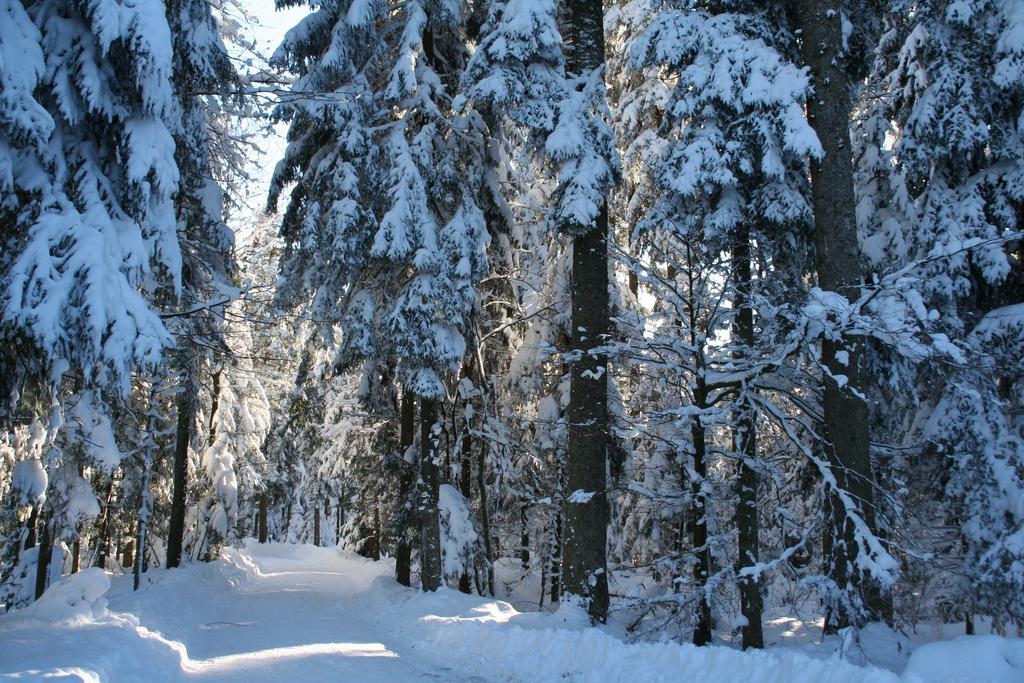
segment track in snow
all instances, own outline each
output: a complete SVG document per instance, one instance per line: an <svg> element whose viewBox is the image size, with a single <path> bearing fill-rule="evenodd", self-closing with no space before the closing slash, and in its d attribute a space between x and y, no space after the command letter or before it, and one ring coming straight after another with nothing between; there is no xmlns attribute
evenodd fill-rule
<svg viewBox="0 0 1024 683"><path fill-rule="evenodd" d="M24 680L176 681L181 680L262 682L267 681L402 681L481 680L424 657L387 630L388 616L372 611L381 605L366 605L367 592L389 565L340 556L333 550L304 547L251 545L246 552L228 551L228 563L196 564L177 571L153 571L142 591L132 593L129 577L115 578L107 596L109 603L107 614L57 626L31 619L31 607L0 622L0 672Z"/></svg>

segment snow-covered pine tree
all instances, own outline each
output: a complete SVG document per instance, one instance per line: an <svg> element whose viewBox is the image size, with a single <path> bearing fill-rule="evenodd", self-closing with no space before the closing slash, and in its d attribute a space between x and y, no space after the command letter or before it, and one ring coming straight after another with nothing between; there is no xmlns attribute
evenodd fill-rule
<svg viewBox="0 0 1024 683"><path fill-rule="evenodd" d="M735 484L739 500L734 514L738 547L714 551L735 556L744 647L762 646L759 574L748 569L758 564L758 470L756 431L766 403L785 401L768 387L776 383L780 367L790 365L799 346L781 336L779 321L771 318L782 302L775 297L800 281L806 266L806 227L810 218L805 159L821 150L801 110L810 87L805 75L785 57L790 46L764 11L726 12L715 2L694 4L686 9L654 11L648 3L633 3L620 10L624 18L644 24L627 46L633 67L653 81L626 81L618 99L624 122L639 118L661 120L658 127L638 133L630 144L634 193L627 199L626 215L639 215L631 241L647 257L627 263L658 297L662 311L641 320L641 328L660 318L662 322L653 336L630 343L652 354L645 360L669 378L669 386L692 386L691 394L644 407L645 412L678 418L689 413L689 430L668 427L665 438L693 456L680 477L691 490L687 524L691 528L698 607L693 642L704 644L711 638L709 522L714 508L709 497L716 490L707 473L722 437L715 435L728 424L734 433L729 451L738 463ZM665 364L665 348L688 349L685 353ZM660 275L651 263L668 262L668 274ZM668 67L672 79L666 83L656 67ZM731 342L723 341L731 327Z"/></svg>
<svg viewBox="0 0 1024 683"><path fill-rule="evenodd" d="M940 330L965 341L971 359L963 368L931 365L914 369L914 393L905 400L909 417L894 428L908 431L905 442L930 444L921 457L904 465L921 474L907 477L910 481L934 482L928 473L940 472L942 485L913 492L920 503L938 511L956 531L956 538L920 539L960 558L947 565L966 577L955 586L939 580L944 595L929 596L958 618L976 611L999 620L1022 622L1021 604L1010 597L1003 580L1021 566L1021 556L1011 541L1024 522L1007 501L1018 497L1024 481L1015 414L1021 404L1015 362L1008 360L1020 343L1019 305L1024 299L1024 274L1019 234L1024 203L1024 145L1021 128L1024 73L1024 13L1017 2L917 2L887 2L884 31L876 53L857 140L860 188L858 215L862 246L872 266L882 271L906 271L908 285L918 292ZM928 567L930 575L942 574L941 568Z"/></svg>
<svg viewBox="0 0 1024 683"><path fill-rule="evenodd" d="M14 342L8 398L17 401L19 388L42 389L52 397L45 406L33 407L35 390L24 393L17 409L25 414L43 409L52 413L45 464L54 487L44 515L45 541L76 533L84 498L76 494L80 468L91 465L111 473L121 455L98 459L81 447L97 435L94 426L107 436L91 443L111 444L111 406L128 398L135 369L153 366L173 341L149 300L158 289L180 290L182 261L172 202L179 182L173 134L178 128L178 108L172 84L172 39L162 3L142 2L114 11L103 3L14 2L5 4L4 58L3 139L5 233L2 306L3 334ZM45 588L45 567L40 562L41 588ZM50 547L41 548L40 560L50 557ZM76 528L55 528L52 523L62 521Z"/></svg>
<svg viewBox="0 0 1024 683"><path fill-rule="evenodd" d="M5 236L2 307L5 333L24 340L43 357L47 379L56 386L65 372L77 373L85 384L116 386L124 396L128 391L133 368L154 362L172 340L145 297L161 282L173 290L181 286L181 257L172 201L180 176L174 157L178 110L172 85L172 37L160 2L140 2L113 13L105 3L14 2L5 3L4 16L12 21L4 35L4 196L5 224L13 228Z"/></svg>
<svg viewBox="0 0 1024 683"><path fill-rule="evenodd" d="M167 17L174 43L173 81L180 114L180 125L175 131L175 159L180 170L180 186L175 198L175 216L183 255L182 286L171 326L178 340L171 368L179 376L173 492L167 556L168 567L178 566L185 541L187 476L189 451L200 443L202 436L195 425L203 402L199 392L201 371L210 372L210 387L214 386L213 376L229 351L224 342L223 309L238 294L232 282L234 236L223 220L223 194L213 177L208 129L219 99L227 98L236 74L215 23L208 0L175 0L167 4ZM224 459L205 464L225 518L214 527L227 531L226 511L237 497L234 472L225 472ZM208 536L209 517L218 508L213 505L196 530L196 542L202 546ZM208 419L207 437L212 436L214 423ZM208 406L215 409L216 396L211 396Z"/></svg>
<svg viewBox="0 0 1024 683"><path fill-rule="evenodd" d="M484 140L471 119L459 115L452 102L461 66L465 61L464 6L416 1L393 8L386 2L321 7L290 32L274 59L300 74L289 100L282 104L281 115L292 119L289 148L275 175L272 202L285 184L297 179L283 225L286 247L283 269L288 283L284 296L294 302L310 300L313 316L343 330L338 362L350 366L365 359L396 366L399 383L420 398L421 560L424 588L438 588L441 578L434 425L438 403L446 397L445 378L458 370L466 350L465 333L477 303L475 284L483 273L488 235L482 210Z"/></svg>
<svg viewBox="0 0 1024 683"><path fill-rule="evenodd" d="M464 81L467 95L487 113L498 135L501 128L515 126L532 140L530 151L557 168L558 184L550 209L552 221L573 238L573 319L571 331L573 355L572 374L575 391L570 391L570 420L568 489L579 494L566 499L562 590L585 598L595 619L605 620L608 606L605 550L608 514L605 466L607 447L607 358L600 348L607 340L608 316L607 193L618 169L611 132L608 127L603 78L604 55L603 10L600 3L582 2L566 4L567 45L559 32L556 2L493 2Z"/></svg>

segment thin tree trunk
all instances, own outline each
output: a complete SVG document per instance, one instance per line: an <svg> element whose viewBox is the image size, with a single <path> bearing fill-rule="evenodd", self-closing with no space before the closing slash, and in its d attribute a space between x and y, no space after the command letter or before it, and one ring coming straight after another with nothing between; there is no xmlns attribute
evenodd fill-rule
<svg viewBox="0 0 1024 683"><path fill-rule="evenodd" d="M187 461L195 414L195 403L191 377L187 376L178 398L178 409L175 450L173 468L172 502L170 514L167 549L166 567L171 568L179 566L182 552L186 510Z"/></svg>
<svg viewBox="0 0 1024 683"><path fill-rule="evenodd" d="M472 439L470 431L470 420L467 416L464 423L461 443L459 488L467 503L471 501L472 463ZM471 411L473 406L467 397L466 404L466 410Z"/></svg>
<svg viewBox="0 0 1024 683"><path fill-rule="evenodd" d="M414 439L415 417L415 407L414 398L410 391L404 391L401 401L400 414L400 445L402 458L413 443ZM403 585L411 587L411 545L409 540L410 532L405 522L399 530L399 536L396 549L396 580ZM402 465L399 484L399 501L403 508L405 520L409 519L407 507L409 503L408 499L412 486L412 474L406 466Z"/></svg>
<svg viewBox="0 0 1024 683"><path fill-rule="evenodd" d="M492 547L492 541L490 523L490 517L487 500L487 494L485 482L485 468L487 445L485 441L481 439L477 465L477 477L480 505L481 528L483 536L485 552L485 560L487 564L487 591L489 595L494 596L494 553Z"/></svg>
<svg viewBox="0 0 1024 683"><path fill-rule="evenodd" d="M460 456L460 471L459 482L460 490L468 506L471 502L472 486L472 440L470 430L472 411L471 397L467 395L465 399L463 428L461 437ZM467 567L459 578L459 590L464 593L470 593L470 579ZM467 360L464 365L464 376L472 382L472 371L473 365L472 360Z"/></svg>
<svg viewBox="0 0 1024 683"><path fill-rule="evenodd" d="M38 600L44 593L48 585L48 577L52 552L52 536L50 527L51 523L44 511L39 514L39 522L41 526L35 582L35 599Z"/></svg>
<svg viewBox="0 0 1024 683"><path fill-rule="evenodd" d="M74 574L80 572L80 566L81 544L80 539L76 538L72 546L72 561L70 573Z"/></svg>
<svg viewBox="0 0 1024 683"><path fill-rule="evenodd" d="M109 552L112 522L111 518L112 514L114 476L111 472L106 488L103 507L103 515L97 541L97 554L95 566L105 570L107 559Z"/></svg>
<svg viewBox="0 0 1024 683"><path fill-rule="evenodd" d="M373 532L372 541L369 554L370 558L374 560L380 560L381 556L381 546L380 542L381 536L381 527L379 507L375 506L374 508L373 525Z"/></svg>
<svg viewBox="0 0 1024 683"><path fill-rule="evenodd" d="M320 546L320 507L315 505L314 512L314 519L313 542L314 546Z"/></svg>
<svg viewBox="0 0 1024 683"><path fill-rule="evenodd" d="M260 493L258 507L258 543L263 544L268 543L268 494L265 490Z"/></svg>
<svg viewBox="0 0 1024 683"><path fill-rule="evenodd" d="M550 568L550 600L552 604L559 602L561 593L561 539L562 517L561 512L556 512L553 525L551 532L552 536Z"/></svg>
<svg viewBox="0 0 1024 683"><path fill-rule="evenodd" d="M342 528L344 524L344 510L343 506L344 496L344 486L342 486L342 493L337 502L335 508L336 519L335 534L335 545L340 544L342 535Z"/></svg>
<svg viewBox="0 0 1024 683"><path fill-rule="evenodd" d="M528 515L527 517L528 504L522 503L520 509L521 532L520 549L520 557L522 570L527 572L530 568L530 550L529 543L530 541L528 527Z"/></svg>
<svg viewBox="0 0 1024 683"><path fill-rule="evenodd" d="M738 538L738 571L757 565L759 558L758 484L755 464L757 456L756 413L751 405L747 404L739 407L735 438L738 456L738 500L735 518ZM735 331L737 340L746 347L748 358L755 343L754 317L751 303L752 283L749 229L743 228L737 231L732 254L736 285L735 305L736 313ZM759 579L740 576L738 580L742 615L746 621L741 630L743 648L763 648L762 602Z"/></svg>
<svg viewBox="0 0 1024 683"><path fill-rule="evenodd" d="M692 520L692 547L697 559L694 569L694 578L700 592L697 613L697 619L693 634L693 643L698 646L710 643L712 636L712 625L710 605L707 595L704 590L710 573L710 550L708 546L706 497L702 488L707 476L706 452L706 438L705 429L698 416L691 418L691 435L692 439L695 477L690 482L692 501L691 512ZM698 377L695 395L694 408L706 409L706 390L703 377Z"/></svg>
<svg viewBox="0 0 1024 683"><path fill-rule="evenodd" d="M436 415L436 404L433 398L420 397L420 426L421 430L420 471L422 486L419 514L420 518L420 534L421 550L420 555L422 587L424 591L434 591L441 587L443 579L440 537L440 527L438 503L439 479L438 467L436 463L436 446L433 431Z"/></svg>
<svg viewBox="0 0 1024 683"><path fill-rule="evenodd" d="M696 379L693 391L693 406L698 412L691 417L691 438L693 450L693 463L695 476L689 481L692 501L690 513L692 519L691 534L691 548L697 559L694 569L694 576L699 592L697 615L692 640L695 645L701 646L711 642L713 628L710 604L705 589L710 572L710 550L708 546L707 523L706 517L708 510L704 488L707 473L706 450L706 431L701 418L707 407L707 394L704 350L699 341L698 328L701 322L697 319L695 298L697 294L690 248L687 244L687 272L690 303L688 309L690 345L693 351Z"/></svg>
<svg viewBox="0 0 1024 683"><path fill-rule="evenodd" d="M824 158L811 161L812 196L816 234L815 242L818 283L822 290L838 292L852 301L858 297L862 274L860 253L857 238L850 128L852 105L849 79L842 50L841 3L836 0L795 0L795 17L802 34L802 55L814 81L814 93L807 103L807 116L823 147ZM857 571L849 572L859 552L848 513L859 513L873 534L877 531L869 443L868 406L862 398L867 383L863 368L863 338L849 335L838 341L827 340L822 343L822 357L828 372L823 381L824 447L838 487L845 490L853 501L860 501L856 510L847 510L833 489L829 496L831 528L826 531L827 570L839 588L863 603L864 609L853 615L844 607L826 624L829 632L886 612L877 584ZM846 376L845 389L832 377Z"/></svg>

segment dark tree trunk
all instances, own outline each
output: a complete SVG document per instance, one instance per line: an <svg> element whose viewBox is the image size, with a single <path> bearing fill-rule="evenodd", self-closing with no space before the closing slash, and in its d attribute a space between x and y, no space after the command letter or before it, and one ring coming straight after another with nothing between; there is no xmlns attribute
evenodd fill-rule
<svg viewBox="0 0 1024 683"><path fill-rule="evenodd" d="M191 378L189 376L185 381L178 398L178 409L175 450L173 468L173 484L168 536L166 566L170 568L179 566L182 552L186 509L187 462L195 415L195 402Z"/></svg>
<svg viewBox="0 0 1024 683"><path fill-rule="evenodd" d="M604 201L593 224L585 233L574 236L572 270L572 349L583 353L571 366L568 446L567 493L564 516L564 543L562 563L562 591L585 598L591 618L599 622L606 621L609 603L606 561L606 550L609 503L606 489L607 449L609 437L608 412L607 355L590 351L606 342L609 325L608 259L608 222L607 205ZM586 73L603 67L605 63L602 2L595 0L568 0L568 13L571 67L580 73Z"/></svg>
<svg viewBox="0 0 1024 683"><path fill-rule="evenodd" d="M852 104L849 79L842 50L841 3L836 0L795 0L795 17L802 34L802 55L814 81L814 93L807 105L808 118L823 147L824 157L811 163L812 196L816 234L815 242L818 283L823 290L837 292L855 301L862 278L861 261L857 239L850 127ZM826 530L825 550L828 573L838 586L861 600L866 614L850 614L842 608L826 625L831 632L867 617L876 618L886 610L875 581L850 570L859 552L848 513L859 513L872 532L877 531L869 445L868 406L861 398L867 384L862 365L864 340L850 335L839 340L822 342L822 358L830 374L847 377L847 388L842 387L830 376L824 377L823 398L825 451L838 487L858 502L856 510L847 510L833 489L828 496L830 528ZM839 361L846 354L846 364Z"/></svg>
<svg viewBox="0 0 1024 683"><path fill-rule="evenodd" d="M738 460L738 500L735 518L738 538L738 571L758 564L759 555L758 483L755 465L757 455L756 412L749 403L739 407L735 437ZM749 230L744 228L735 237L732 255L736 286L734 307L737 311L735 325L736 340L746 347L748 358L755 344L754 314L751 302L752 280ZM746 622L742 629L742 648L763 648L762 603L759 579L741 576L738 580L742 615Z"/></svg>
<svg viewBox="0 0 1024 683"><path fill-rule="evenodd" d="M530 570L530 540L528 526L528 505L524 503L520 507L521 527L520 554L521 566L524 571Z"/></svg>
<svg viewBox="0 0 1024 683"><path fill-rule="evenodd" d="M439 475L436 459L436 444L433 431L436 415L436 405L433 399L420 397L420 425L421 431L420 474L422 485L419 515L420 519L421 565L422 587L424 591L434 591L441 587L443 581L440 536L440 526L438 505Z"/></svg>
<svg viewBox="0 0 1024 683"><path fill-rule="evenodd" d="M103 508L103 514L97 540L97 553L95 566L105 570L107 559L109 552L112 529L113 485L113 473L111 473L105 490Z"/></svg>
<svg viewBox="0 0 1024 683"><path fill-rule="evenodd" d="M487 564L487 593L494 597L494 570L493 566L494 554L492 547L492 542L485 476L485 467L487 448L487 443L481 439L477 465L477 477L480 505L481 530L483 535L485 554L485 560Z"/></svg>
<svg viewBox="0 0 1024 683"><path fill-rule="evenodd" d="M258 513L258 542L264 544L268 542L268 493L264 489L259 496Z"/></svg>
<svg viewBox="0 0 1024 683"><path fill-rule="evenodd" d="M459 485L460 491L468 503L471 499L472 467L472 451L471 422L469 418L464 417L460 453L460 470ZM466 366L465 377L473 382L472 364L467 360ZM473 411L471 398L467 396L465 402L464 413Z"/></svg>
<svg viewBox="0 0 1024 683"><path fill-rule="evenodd" d="M316 547L320 545L320 510L319 506L315 506L314 511L314 518L313 543Z"/></svg>
<svg viewBox="0 0 1024 683"><path fill-rule="evenodd" d="M122 549L121 566L126 569L134 567L134 557L135 553L134 544L134 539L129 538L125 543Z"/></svg>
<svg viewBox="0 0 1024 683"><path fill-rule="evenodd" d="M72 560L70 573L74 574L80 572L80 567L81 545L80 538L76 538L72 546Z"/></svg>
<svg viewBox="0 0 1024 683"><path fill-rule="evenodd" d="M590 350L605 343L608 327L607 208L602 208L597 227L574 239L573 258L572 349L582 351L582 356L572 364L570 386L568 459L562 568L562 591L584 597L592 618L603 623L607 616L608 598L606 563L606 541L609 507L606 491L606 469L608 433L607 392L607 357L603 354L591 354Z"/></svg>
<svg viewBox="0 0 1024 683"><path fill-rule="evenodd" d="M712 636L712 624L710 604L704 589L710 574L710 550L708 546L707 523L706 517L707 509L703 485L707 474L705 429L698 416L691 419L691 435L692 439L695 477L690 482L692 500L691 517L692 548L697 560L694 569L694 577L700 593L697 611L697 619L693 633L693 643L698 646L710 643ZM706 389L703 377L698 377L694 405L698 409L706 409Z"/></svg>
<svg viewBox="0 0 1024 683"><path fill-rule="evenodd" d="M459 489L469 506L471 502L472 488L472 454L471 421L467 415L472 415L472 404L470 396L466 396L464 408L464 419L461 438L460 455ZM467 568L459 578L459 591L470 594L470 577ZM473 378L473 363L471 358L464 363L464 376L472 382Z"/></svg>
<svg viewBox="0 0 1024 683"><path fill-rule="evenodd" d="M550 565L550 600L553 605L560 600L561 590L561 537L562 517L561 513L556 512L552 530L551 558Z"/></svg>
<svg viewBox="0 0 1024 683"><path fill-rule="evenodd" d="M133 590L138 590L141 582L141 576L144 570L144 560L147 537L147 514L140 514L137 521L136 539L137 547L137 551L135 554L133 566Z"/></svg>
<svg viewBox="0 0 1024 683"><path fill-rule="evenodd" d="M409 538L411 532L406 521L398 531L399 536L396 549L396 580L403 585L411 587L411 546ZM414 440L415 416L415 407L414 398L410 391L404 391L401 399L400 418L400 445L402 458ZM412 488L412 474L409 467L403 463L400 475L399 490L399 503L402 507L403 519L409 520L408 507L409 503L408 499Z"/></svg>
<svg viewBox="0 0 1024 683"><path fill-rule="evenodd" d="M44 593L48 585L48 577L52 553L52 536L50 526L50 522L44 511L39 514L39 523L41 527L39 542L38 556L35 581L35 599L38 600Z"/></svg>
<svg viewBox="0 0 1024 683"><path fill-rule="evenodd" d="M704 590L710 573L710 550L708 546L706 494L703 487L707 473L706 450L706 431L700 416L707 407L707 394L704 349L699 340L698 329L700 322L697 317L695 296L697 296L691 252L687 246L689 305L688 309L689 335L696 373L696 378L692 399L694 408L701 412L694 415L690 422L694 472L696 476L689 481L692 502L690 511L691 523L691 547L696 559L693 576L700 591L692 640L694 644L700 646L709 643L712 638L713 627L710 603ZM670 272L670 277L674 278L674 272Z"/></svg>
<svg viewBox="0 0 1024 683"><path fill-rule="evenodd" d="M381 556L381 546L380 542L381 536L381 528L379 508L375 506L373 518L372 534L370 542L368 555L370 559L376 560L380 560Z"/></svg>

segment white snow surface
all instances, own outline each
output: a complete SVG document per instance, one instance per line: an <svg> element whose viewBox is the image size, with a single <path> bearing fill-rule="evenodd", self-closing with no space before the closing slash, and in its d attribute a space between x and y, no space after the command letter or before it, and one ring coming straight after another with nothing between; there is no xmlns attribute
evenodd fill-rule
<svg viewBox="0 0 1024 683"><path fill-rule="evenodd" d="M142 589L133 594L129 576L111 578L94 569L63 579L37 604L0 618L0 679L85 681L361 681L663 681L696 680L768 682L864 681L869 682L1024 681L1024 640L982 636L933 643L917 649L902 677L884 669L857 666L836 657L816 658L786 648L744 653L725 646L697 647L669 642L628 644L598 628L591 628L580 609L566 605L553 614L520 613L506 603L443 589L430 595L400 586L392 578L391 561L374 562L332 549L280 544L248 544L245 549L227 549L221 561L147 573Z"/></svg>

